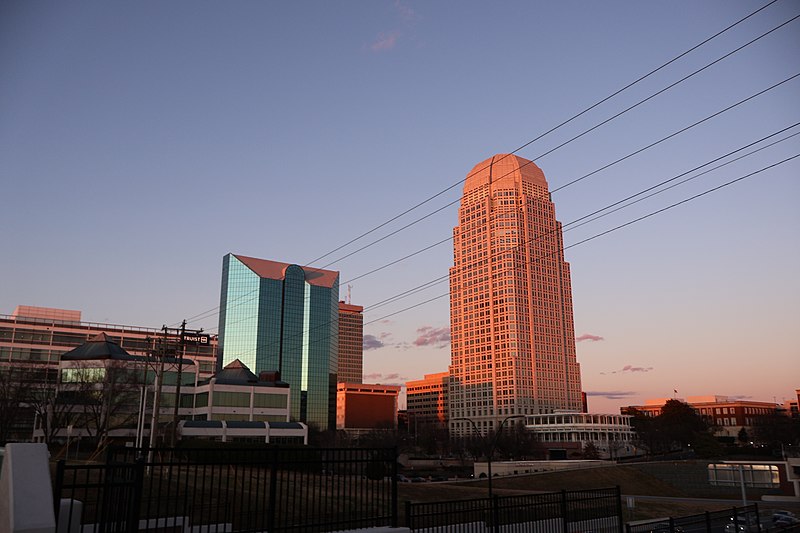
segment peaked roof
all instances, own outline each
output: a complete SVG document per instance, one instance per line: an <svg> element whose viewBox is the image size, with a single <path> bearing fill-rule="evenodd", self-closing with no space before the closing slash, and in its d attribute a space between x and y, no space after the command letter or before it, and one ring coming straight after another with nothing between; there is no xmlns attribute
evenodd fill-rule
<svg viewBox="0 0 800 533"><path fill-rule="evenodd" d="M235 359L214 376L216 384L241 385L252 385L268 387L277 387L284 388L289 386L282 381L272 382L262 381L243 363L239 359Z"/></svg>
<svg viewBox="0 0 800 533"><path fill-rule="evenodd" d="M61 357L62 360L130 360L135 359L117 343L113 341L107 336L105 332L103 332L90 339L82 345L68 352L64 353Z"/></svg>
<svg viewBox="0 0 800 533"><path fill-rule="evenodd" d="M249 257L235 254L230 254L246 266L261 278L280 280L284 280L286 269L293 264ZM306 282L312 285L330 288L338 281L339 272L300 266L296 265L303 270Z"/></svg>
<svg viewBox="0 0 800 533"><path fill-rule="evenodd" d="M241 384L258 382L258 377L245 365L238 359L236 359L224 367L221 371L216 374L216 382L223 384Z"/></svg>

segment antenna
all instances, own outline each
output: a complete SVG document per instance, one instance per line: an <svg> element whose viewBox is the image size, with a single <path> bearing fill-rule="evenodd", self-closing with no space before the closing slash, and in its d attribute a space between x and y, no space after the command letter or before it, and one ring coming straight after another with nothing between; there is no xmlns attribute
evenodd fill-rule
<svg viewBox="0 0 800 533"><path fill-rule="evenodd" d="M351 304L351 293L352 285L348 284L347 287L347 303L348 305Z"/></svg>

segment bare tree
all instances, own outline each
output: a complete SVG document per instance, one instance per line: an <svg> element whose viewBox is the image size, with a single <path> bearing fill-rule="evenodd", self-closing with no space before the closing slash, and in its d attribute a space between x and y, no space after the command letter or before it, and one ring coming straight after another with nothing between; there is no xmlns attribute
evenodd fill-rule
<svg viewBox="0 0 800 533"><path fill-rule="evenodd" d="M14 437L19 437L15 433L15 428L23 417L31 412L29 404L33 382L27 368L14 365L0 367L0 446L4 444Z"/></svg>
<svg viewBox="0 0 800 533"><path fill-rule="evenodd" d="M138 414L138 396L141 384L141 371L124 361L106 361L102 367L87 361L82 362L65 370L58 399L70 405L68 414L72 424L84 430L88 435L96 440L98 451L106 445L110 432L117 429L135 426Z"/></svg>

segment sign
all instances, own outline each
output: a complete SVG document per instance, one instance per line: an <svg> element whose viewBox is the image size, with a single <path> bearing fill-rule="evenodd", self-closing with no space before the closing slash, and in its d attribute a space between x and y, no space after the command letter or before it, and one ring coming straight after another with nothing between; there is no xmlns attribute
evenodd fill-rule
<svg viewBox="0 0 800 533"><path fill-rule="evenodd" d="M183 338L183 342L187 344L206 345L210 345L211 341L211 336L206 334L184 334Z"/></svg>

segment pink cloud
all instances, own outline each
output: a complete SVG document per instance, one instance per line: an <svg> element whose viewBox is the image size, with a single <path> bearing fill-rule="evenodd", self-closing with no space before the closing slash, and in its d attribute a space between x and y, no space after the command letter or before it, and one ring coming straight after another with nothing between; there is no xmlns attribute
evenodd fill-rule
<svg viewBox="0 0 800 533"><path fill-rule="evenodd" d="M589 341L603 341L604 337L591 334L584 334L577 337L576 338L576 342Z"/></svg>
<svg viewBox="0 0 800 533"><path fill-rule="evenodd" d="M590 397L596 396L614 400L628 397L636 395L637 393L633 391L586 391L586 395Z"/></svg>
<svg viewBox="0 0 800 533"><path fill-rule="evenodd" d="M393 385L404 385L404 383L408 378L400 375L399 373L381 374L383 373L370 373L363 376L365 382L370 383L377 383Z"/></svg>
<svg viewBox="0 0 800 533"><path fill-rule="evenodd" d="M653 370L653 367L637 367L630 365L625 365L622 369L610 372L611 374L624 373L643 373L648 372Z"/></svg>
<svg viewBox="0 0 800 533"><path fill-rule="evenodd" d="M384 347L384 342L373 335L365 334L363 337L363 349L364 351L376 349Z"/></svg>
<svg viewBox="0 0 800 533"><path fill-rule="evenodd" d="M416 346L434 346L438 348L442 348L446 346L450 343L450 327L434 328L430 326L425 326L418 329L417 332L419 335L413 344Z"/></svg>
<svg viewBox="0 0 800 533"><path fill-rule="evenodd" d="M381 33L376 41L372 43L371 48L373 52L381 52L385 51L390 50L394 48L400 35L398 31L392 31L387 34Z"/></svg>

